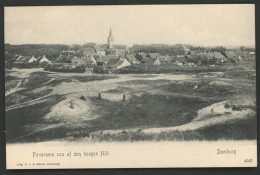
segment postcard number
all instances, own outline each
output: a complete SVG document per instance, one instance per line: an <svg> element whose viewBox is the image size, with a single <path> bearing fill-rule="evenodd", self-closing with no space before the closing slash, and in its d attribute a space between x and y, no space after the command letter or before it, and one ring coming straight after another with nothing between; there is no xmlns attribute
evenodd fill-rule
<svg viewBox="0 0 260 175"><path fill-rule="evenodd" d="M245 159L244 162L247 163L252 163L253 161L253 159Z"/></svg>

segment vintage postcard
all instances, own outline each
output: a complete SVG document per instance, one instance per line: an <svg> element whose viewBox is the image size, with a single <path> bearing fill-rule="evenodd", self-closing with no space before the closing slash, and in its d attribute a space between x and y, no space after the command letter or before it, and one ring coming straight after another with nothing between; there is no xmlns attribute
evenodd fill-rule
<svg viewBox="0 0 260 175"><path fill-rule="evenodd" d="M171 167L257 167L256 81L255 24L255 4L202 5L132 5L98 6L42 6L4 7L5 45L5 104L7 169L47 169L82 168L146 168Z"/></svg>

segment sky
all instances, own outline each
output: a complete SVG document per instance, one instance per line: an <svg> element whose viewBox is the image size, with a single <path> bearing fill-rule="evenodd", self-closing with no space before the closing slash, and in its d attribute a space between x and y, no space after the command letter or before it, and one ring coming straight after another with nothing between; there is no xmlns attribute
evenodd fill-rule
<svg viewBox="0 0 260 175"><path fill-rule="evenodd" d="M198 46L217 46L236 47L240 46L255 47L255 16L254 5L250 4L234 4L232 5L139 5L117 6L59 6L13 7L5 7L5 43L14 44L83 44L89 42L102 43L106 43L110 28L111 26L115 44L124 44L130 46L133 44L190 44Z"/></svg>

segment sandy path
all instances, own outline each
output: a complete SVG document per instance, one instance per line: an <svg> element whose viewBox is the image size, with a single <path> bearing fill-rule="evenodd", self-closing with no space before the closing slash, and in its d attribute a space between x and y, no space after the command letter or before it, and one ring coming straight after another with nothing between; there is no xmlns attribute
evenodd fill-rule
<svg viewBox="0 0 260 175"><path fill-rule="evenodd" d="M137 80L181 80L192 79L192 77L188 75L174 75L160 74L156 74L156 76L148 77L149 78L141 77L134 77L131 75L117 75L120 77L116 79L110 79L94 81L86 82L77 82L61 83L60 85L56 86L52 92L54 94L66 94L70 93L89 92L94 92L96 96L96 92L109 90L114 89L118 86L119 86L118 83L123 82Z"/></svg>
<svg viewBox="0 0 260 175"><path fill-rule="evenodd" d="M223 101L223 102L216 103L207 107L203 108L197 112L198 114L196 118L192 121L189 123L183 125L171 127L151 128L147 129L143 129L142 132L149 134L153 133L157 134L163 132L178 131L182 131L195 130L201 128L206 127L217 124L224 123L230 121L247 118L249 116L255 116L255 111L254 111L250 109L245 109L241 111L234 111L230 108L225 108L224 106L226 102L227 101ZM129 132L135 132L140 128L136 128L134 129L114 130L106 130L101 133L106 134L116 134L120 133L124 131ZM216 117L207 117L210 115L216 115ZM95 133L99 133L100 131L99 132L95 132ZM213 113L212 111L213 108Z"/></svg>
<svg viewBox="0 0 260 175"><path fill-rule="evenodd" d="M24 107L36 104L41 103L48 100L49 99L43 99L50 96L51 95L45 95L47 96L43 96L29 101L15 105L9 106L11 107L6 108L6 111L9 111L15 109Z"/></svg>
<svg viewBox="0 0 260 175"><path fill-rule="evenodd" d="M34 72L42 72L43 70L42 68L26 69L22 69L12 68L10 73L7 73L11 76L12 76L22 79L20 80L19 80L16 86L12 89L6 92L5 91L5 96L7 96L20 90L24 88L19 88L21 85L23 80L26 78L30 77L30 74Z"/></svg>
<svg viewBox="0 0 260 175"><path fill-rule="evenodd" d="M23 88L19 88L21 85L23 80L19 80L16 86L17 87L12 88L14 89L9 90L6 92L5 93L5 97L20 90Z"/></svg>

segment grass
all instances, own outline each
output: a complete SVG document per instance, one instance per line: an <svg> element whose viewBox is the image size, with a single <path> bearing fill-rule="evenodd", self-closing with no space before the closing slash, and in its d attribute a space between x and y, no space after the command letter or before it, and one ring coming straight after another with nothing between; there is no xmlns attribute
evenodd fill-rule
<svg viewBox="0 0 260 175"><path fill-rule="evenodd" d="M244 70L239 71L239 67L233 70L227 67L223 67L224 73L229 79L224 79L225 77L210 78L198 76L194 82L190 81L155 80L135 80L118 83L119 86L105 92L119 94L128 91L126 102L118 101L110 101L105 99L99 100L95 97L86 97L90 102L93 108L92 113L100 116L99 118L87 121L77 121L78 123L71 123L64 121L51 121L43 118L50 110L50 108L62 100L65 97L56 95L48 97L46 102L11 110L6 112L7 142L34 142L52 140L67 140L76 141L86 138L95 141L144 141L151 140L155 141L166 140L197 140L242 139L256 139L256 119L254 118L228 123L223 123L200 129L191 131L182 131L162 132L158 134L144 134L141 129L134 132L122 132L118 134L102 134L103 130L117 129L124 130L131 128L142 128L165 127L177 126L188 123L196 117L196 113L199 109L224 100L239 101L243 104L243 99L251 101L255 101L255 82L253 77L254 71ZM16 92L6 97L6 106L24 102L49 94L52 90L52 88L63 82L70 82L74 79L80 82L98 81L102 80L118 78L118 75L67 76L57 76L55 80L47 84L41 85L51 79L48 73L42 72L34 72L22 85L24 89ZM32 93L39 87L44 88L36 93ZM220 81L225 83L223 84L211 83L215 81ZM8 82L13 82L12 77L8 77ZM243 76L250 72L253 76ZM253 109L251 105L242 107ZM219 68L209 68L215 71ZM201 67L199 69L210 69ZM148 74L143 77L150 77ZM139 95L134 95L137 91ZM128 98L131 94L133 98ZM97 131L101 133L92 133ZM241 103L236 106L241 106Z"/></svg>
<svg viewBox="0 0 260 175"><path fill-rule="evenodd" d="M48 125L50 123L46 123L43 119L44 114L47 114L52 106L63 99L63 97L61 96L56 95L48 98L48 101L29 106L28 106L21 108L14 109L10 111L6 111L5 115L6 117L6 128L7 132L6 137L7 142L12 142L18 139L19 141L19 138L26 135L30 133L26 130L26 126L32 126L39 123ZM32 139L34 140L38 137L34 138Z"/></svg>
<svg viewBox="0 0 260 175"><path fill-rule="evenodd" d="M210 141L219 140L242 140L247 139L252 140L257 138L257 130L256 123L254 118L248 118L250 119L236 121L231 123L219 124L203 128L197 130L177 131L162 132L158 134L154 134L150 133L150 134L145 133L140 129L136 131L132 132L128 132L124 131L120 133L114 134L92 134L76 133L79 135L74 135L74 137L79 138L83 138L84 136L90 138L94 141L102 142L105 141L115 142L116 141L122 142L123 141L167 141L176 141L201 140L199 141L206 140Z"/></svg>
<svg viewBox="0 0 260 175"><path fill-rule="evenodd" d="M34 88L38 87L42 84L50 80L50 76L49 78L48 73L42 72L33 72L32 74L31 72L29 79L28 77L27 82L25 79L22 83L22 87L27 88Z"/></svg>
<svg viewBox="0 0 260 175"><path fill-rule="evenodd" d="M119 77L117 76L113 75L115 76L101 75L92 75L90 76L73 76L69 78L74 79L75 79L81 82L97 81L105 80L110 79L115 79Z"/></svg>

